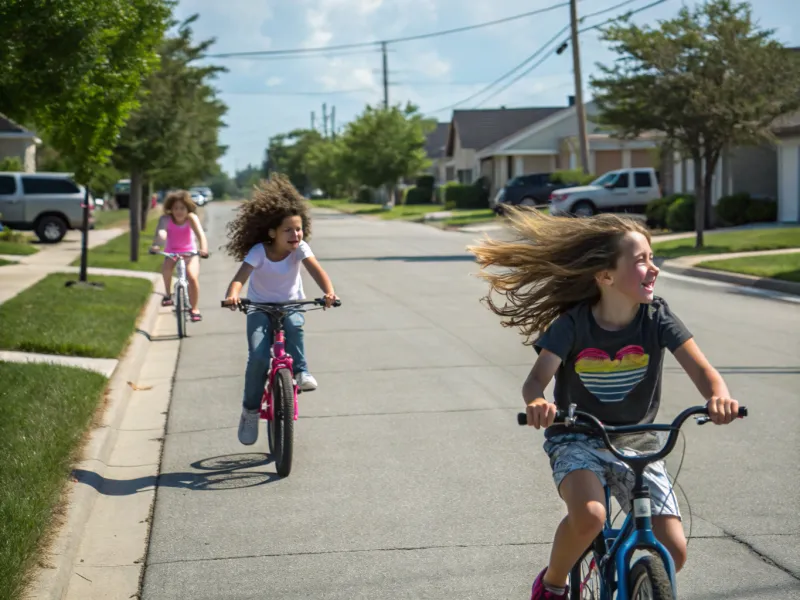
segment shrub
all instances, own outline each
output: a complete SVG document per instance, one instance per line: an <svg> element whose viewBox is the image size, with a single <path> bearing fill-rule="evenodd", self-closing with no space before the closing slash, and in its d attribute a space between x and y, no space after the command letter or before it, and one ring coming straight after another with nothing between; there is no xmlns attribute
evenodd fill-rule
<svg viewBox="0 0 800 600"><path fill-rule="evenodd" d="M417 188L423 188L432 190L434 188L435 180L434 175L422 175L417 178L415 184Z"/></svg>
<svg viewBox="0 0 800 600"><path fill-rule="evenodd" d="M433 192L432 188L418 187L412 187L406 190L404 201L404 205L411 205L432 204Z"/></svg>
<svg viewBox="0 0 800 600"><path fill-rule="evenodd" d="M740 193L720 198L716 207L717 214L724 224L730 226L736 226L743 225L750 222L747 214L749 208L753 201L751 197L748 193Z"/></svg>
<svg viewBox="0 0 800 600"><path fill-rule="evenodd" d="M778 211L778 206L777 201L770 199L752 199L747 208L746 215L748 222L754 223L763 222L772 222L777 221Z"/></svg>
<svg viewBox="0 0 800 600"><path fill-rule="evenodd" d="M667 227L666 220L668 210L672 204L683 196L678 194L674 194L650 202L646 207L645 211L647 226L653 229L663 229Z"/></svg>
<svg viewBox="0 0 800 600"><path fill-rule="evenodd" d="M596 179L596 176L592 174L584 174L582 169L571 169L569 170L562 170L554 172L550 177L551 182L559 184L576 185L587 185Z"/></svg>
<svg viewBox="0 0 800 600"><path fill-rule="evenodd" d="M666 224L669 229L677 232L686 231L693 231L695 224L695 200L694 196L687 195L680 197L673 202L667 210L666 217Z"/></svg>
<svg viewBox="0 0 800 600"><path fill-rule="evenodd" d="M367 204L372 203L373 199L373 193L371 189L367 187L361 187L358 192L356 199L355 198L356 203Z"/></svg>
<svg viewBox="0 0 800 600"><path fill-rule="evenodd" d="M488 196L483 191L481 187L475 185L449 184L445 188L446 207L449 209L471 209L488 208Z"/></svg>
<svg viewBox="0 0 800 600"><path fill-rule="evenodd" d="M9 172L21 172L24 170L24 166L22 160L15 156L11 156L0 159L0 171Z"/></svg>

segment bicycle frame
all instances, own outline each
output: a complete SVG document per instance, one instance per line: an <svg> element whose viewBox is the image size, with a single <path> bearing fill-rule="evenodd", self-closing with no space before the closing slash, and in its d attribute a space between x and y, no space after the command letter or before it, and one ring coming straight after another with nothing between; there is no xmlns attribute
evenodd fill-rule
<svg viewBox="0 0 800 600"><path fill-rule="evenodd" d="M620 426L606 426L592 415L576 410L576 405L571 404L568 411L558 411L556 421L568 428L580 421L580 425L588 427L601 435L607 449L617 458L633 470L635 477L631 505L623 525L618 529L614 529L611 522L610 489L605 485L606 521L602 531L592 544L593 556L601 581L600 600L630 600L629 577L634 551L641 550L653 552L663 561L672 586L673 593L677 596L675 564L669 552L657 539L652 529L652 513L650 492L643 475L647 465L663 459L672 451L677 441L677 435L683 423L692 415L704 415L696 420L701 425L710 421L707 406L697 406L686 409L674 419L673 424L655 424ZM613 446L607 433L641 433L646 432L668 432L667 441L660 451L647 454L625 454ZM519 413L517 419L519 425L527 425L527 414ZM740 407L738 417L743 418L748 415L747 407Z"/></svg>
<svg viewBox="0 0 800 600"><path fill-rule="evenodd" d="M274 332L271 350L271 361L269 374L267 380L267 384L262 399L260 417L268 421L273 421L274 411L272 400L273 396L274 382L278 372L283 369L288 369L290 373L293 373L293 357L285 351L285 334L282 324L282 319L274 318L271 314L270 317L273 321L273 328ZM299 419L298 392L298 385L293 378L293 388L294 420Z"/></svg>

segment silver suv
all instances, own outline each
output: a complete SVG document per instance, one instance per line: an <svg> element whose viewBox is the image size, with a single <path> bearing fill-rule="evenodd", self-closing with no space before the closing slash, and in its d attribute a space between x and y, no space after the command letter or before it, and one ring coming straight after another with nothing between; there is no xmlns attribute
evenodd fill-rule
<svg viewBox="0 0 800 600"><path fill-rule="evenodd" d="M86 189L74 182L70 174L64 173L36 173L0 172L0 223L13 229L33 231L43 243L58 243L69 229L79 229L82 225L83 214L82 207ZM93 219L90 214L89 225L93 225ZM94 203L90 195L90 209Z"/></svg>

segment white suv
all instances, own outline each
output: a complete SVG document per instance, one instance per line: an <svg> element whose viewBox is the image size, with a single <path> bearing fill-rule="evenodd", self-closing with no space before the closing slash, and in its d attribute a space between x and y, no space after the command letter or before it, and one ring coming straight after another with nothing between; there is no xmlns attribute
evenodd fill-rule
<svg viewBox="0 0 800 600"><path fill-rule="evenodd" d="M586 186L573 187L556 190L550 196L550 214L557 215L591 216L599 212L643 212L648 203L661 197L657 171L651 168L614 170L605 174Z"/></svg>

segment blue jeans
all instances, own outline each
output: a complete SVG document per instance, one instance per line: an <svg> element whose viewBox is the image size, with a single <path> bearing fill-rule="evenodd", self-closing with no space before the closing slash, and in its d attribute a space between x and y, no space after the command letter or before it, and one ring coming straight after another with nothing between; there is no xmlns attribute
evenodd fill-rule
<svg viewBox="0 0 800 600"><path fill-rule="evenodd" d="M243 403L245 409L254 410L259 408L268 374L270 363L270 351L273 339L272 325L270 317L266 313L255 311L247 314L247 332L249 353L245 377L245 385ZM294 313L284 318L284 327L286 342L286 351L293 357L293 369L295 374L308 370L304 349L304 334L303 327L305 320L302 314Z"/></svg>

